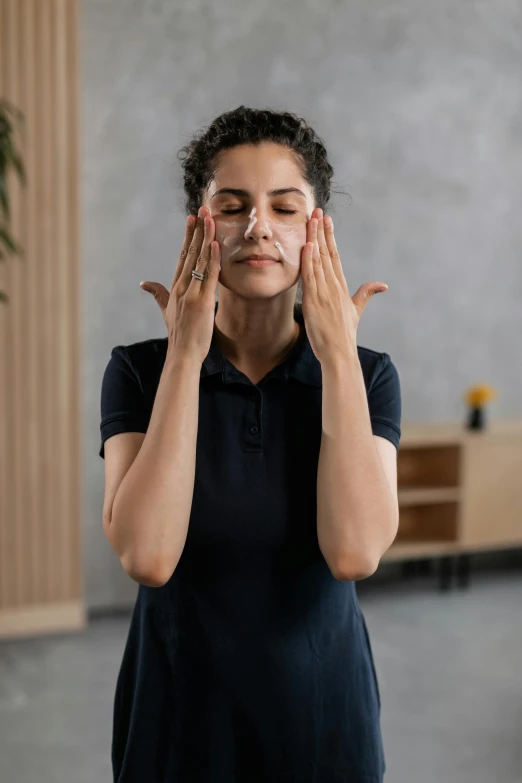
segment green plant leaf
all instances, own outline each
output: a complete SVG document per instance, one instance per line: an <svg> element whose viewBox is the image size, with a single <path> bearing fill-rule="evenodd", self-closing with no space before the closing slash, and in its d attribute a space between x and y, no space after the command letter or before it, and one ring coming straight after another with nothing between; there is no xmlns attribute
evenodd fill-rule
<svg viewBox="0 0 522 783"><path fill-rule="evenodd" d="M13 104L6 99L0 99L0 111L4 113L4 115L10 115L14 117L18 122L22 122L24 118L22 111Z"/></svg>
<svg viewBox="0 0 522 783"><path fill-rule="evenodd" d="M5 221L7 221L10 215L8 195L6 185L6 179L3 175L2 171L0 171L0 206L3 212Z"/></svg>
<svg viewBox="0 0 522 783"><path fill-rule="evenodd" d="M13 164L13 159L17 156L17 152L11 135L3 139L2 145L2 149L4 154L5 161L8 166Z"/></svg>
<svg viewBox="0 0 522 783"><path fill-rule="evenodd" d="M26 182L25 168L21 157L14 144L14 124L9 120L12 116L19 127L23 125L24 118L22 112L3 97L0 101L0 210L3 214L0 218L0 240L6 250L13 254L23 255L22 249L9 234L8 225L10 214L10 204L7 184L9 168L13 168L23 186Z"/></svg>
<svg viewBox="0 0 522 783"><path fill-rule="evenodd" d="M0 227L0 239L4 244L12 253L18 253L17 245L8 232L6 228Z"/></svg>
<svg viewBox="0 0 522 783"><path fill-rule="evenodd" d="M22 184L26 185L26 178L24 166L21 158L18 153L14 152L12 156L11 161L13 166L17 172L20 180Z"/></svg>
<svg viewBox="0 0 522 783"><path fill-rule="evenodd" d="M13 125L9 120L7 114L0 112L0 141L3 142L13 133Z"/></svg>

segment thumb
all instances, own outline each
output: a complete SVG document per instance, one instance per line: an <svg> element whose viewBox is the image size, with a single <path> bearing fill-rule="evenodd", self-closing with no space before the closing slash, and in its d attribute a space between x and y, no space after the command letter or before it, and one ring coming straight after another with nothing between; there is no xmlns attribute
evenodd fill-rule
<svg viewBox="0 0 522 783"><path fill-rule="evenodd" d="M142 289L150 293L154 297L163 313L164 312L168 304L170 296L166 288L160 283L148 281L141 281L140 286Z"/></svg>
<svg viewBox="0 0 522 783"><path fill-rule="evenodd" d="M352 298L352 300L358 311L360 316L370 299L377 293L384 292L388 290L387 284L376 282L362 284Z"/></svg>

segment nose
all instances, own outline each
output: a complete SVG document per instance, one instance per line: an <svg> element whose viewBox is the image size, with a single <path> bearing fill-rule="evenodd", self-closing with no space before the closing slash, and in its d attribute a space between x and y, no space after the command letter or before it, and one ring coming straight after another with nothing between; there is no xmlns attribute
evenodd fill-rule
<svg viewBox="0 0 522 783"><path fill-rule="evenodd" d="M246 240L257 241L264 239L272 239L272 231L265 214L258 207L254 207L249 216L249 222L244 236Z"/></svg>

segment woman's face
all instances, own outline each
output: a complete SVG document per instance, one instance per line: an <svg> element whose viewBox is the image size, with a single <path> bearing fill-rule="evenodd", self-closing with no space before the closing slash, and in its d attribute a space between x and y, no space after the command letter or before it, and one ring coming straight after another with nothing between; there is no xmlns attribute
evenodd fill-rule
<svg viewBox="0 0 522 783"><path fill-rule="evenodd" d="M216 226L216 238L221 247L221 274L230 280L229 273L241 272L242 276L248 275L286 283L285 288L295 284L299 278L301 251L306 241L306 226L315 205L312 189L303 177L291 151L282 145L266 142L259 145L241 145L221 153L215 176L209 185L203 203L208 206ZM258 268L238 263L252 254L271 256L280 263Z"/></svg>

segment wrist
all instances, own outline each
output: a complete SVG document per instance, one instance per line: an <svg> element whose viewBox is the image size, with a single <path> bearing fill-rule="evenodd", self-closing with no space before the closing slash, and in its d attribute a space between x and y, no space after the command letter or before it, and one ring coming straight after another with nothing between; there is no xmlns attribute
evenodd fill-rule
<svg viewBox="0 0 522 783"><path fill-rule="evenodd" d="M332 355L325 358L321 363L321 368L323 373L330 373L334 375L339 373L343 373L354 368L361 369L357 348L341 355Z"/></svg>
<svg viewBox="0 0 522 783"><path fill-rule="evenodd" d="M200 371L203 362L195 355L181 350L175 347L176 346L168 345L165 363L169 367L175 367L177 371L182 370L189 371L192 369L196 369Z"/></svg>

